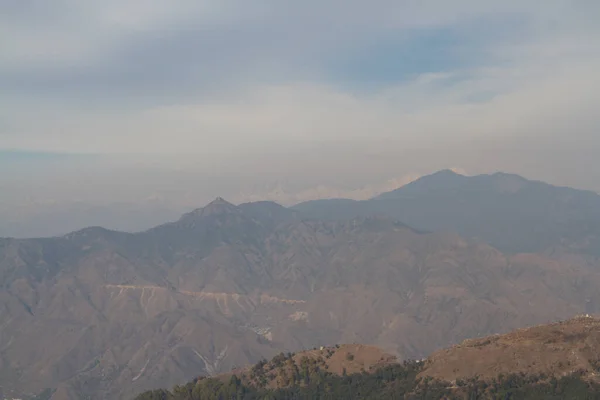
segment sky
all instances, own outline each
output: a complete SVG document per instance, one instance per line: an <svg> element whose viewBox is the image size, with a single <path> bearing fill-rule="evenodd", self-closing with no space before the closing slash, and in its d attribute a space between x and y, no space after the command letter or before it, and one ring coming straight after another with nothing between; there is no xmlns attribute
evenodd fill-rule
<svg viewBox="0 0 600 400"><path fill-rule="evenodd" d="M144 229L221 196L233 202L268 199L287 204L324 197L367 198L440 169L451 168L469 175L503 171L562 185L600 191L600 71L600 3L596 0L370 0L329 0L293 2L269 0L143 0L88 2L72 0L0 0L0 236L33 236L59 234L91 224L126 230Z"/></svg>

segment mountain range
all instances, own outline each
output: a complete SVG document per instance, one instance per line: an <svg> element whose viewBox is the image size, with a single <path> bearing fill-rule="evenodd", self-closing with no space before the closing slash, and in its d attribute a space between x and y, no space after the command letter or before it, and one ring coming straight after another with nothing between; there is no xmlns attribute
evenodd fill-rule
<svg viewBox="0 0 600 400"><path fill-rule="evenodd" d="M310 217L322 219L345 219L360 215L377 215L388 216L418 228L433 231L451 231L467 237L478 238L502 251L514 253L523 252L539 252L560 248L572 249L594 256L600 255L600 196L594 192L554 186L541 182L527 180L517 175L502 173L469 177L458 174L450 170L444 170L422 178L393 191L382 194L370 200L358 201L343 199L319 200L299 204L293 208Z"/></svg>
<svg viewBox="0 0 600 400"><path fill-rule="evenodd" d="M60 237L29 239L0 239L0 385L6 393L23 396L57 389L52 399L124 399L149 388L170 387L199 375L219 373L284 352L342 343L373 344L400 358L419 358L462 340L585 313L600 313L600 281L596 221L600 221L600 196L590 192L555 187L506 174L466 177L445 170L368 201L324 200L285 208L269 201L234 205L220 198L171 222L140 233L126 233L91 227Z"/></svg>

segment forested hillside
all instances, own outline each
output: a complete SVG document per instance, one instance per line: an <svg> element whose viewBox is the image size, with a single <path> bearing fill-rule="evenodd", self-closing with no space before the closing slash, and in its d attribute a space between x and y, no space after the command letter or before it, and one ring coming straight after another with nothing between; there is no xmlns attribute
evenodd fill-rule
<svg viewBox="0 0 600 400"><path fill-rule="evenodd" d="M460 400L493 399L600 399L600 355L600 320L585 315L565 321L522 329L503 335L496 335L465 341L458 345L434 353L427 360L397 362L394 358L373 347L357 345L344 345L292 354L280 354L268 362L264 360L250 367L209 378L200 377L185 385L174 387L172 391L156 390L141 394L135 400L269 399L275 400L304 399L452 399Z"/></svg>
<svg viewBox="0 0 600 400"><path fill-rule="evenodd" d="M432 379L417 377L421 369L420 364L413 362L407 362L401 365L388 366L371 373L366 372L340 376L323 370L299 370L293 377L293 382L287 387L270 389L260 384L256 386L244 382L234 375L227 381L217 378L201 378L182 386L176 386L172 391L162 390L149 391L137 396L134 400L223 400L227 399L244 400L267 399L271 400L354 399L454 399L458 400L485 399L526 399L530 400L561 399L566 400L595 399L600 398L600 385L585 380L581 374L575 373L558 379L540 375L527 375L517 374L499 377L490 381L474 379L451 383ZM257 377L264 382L269 374L279 372L257 368Z"/></svg>

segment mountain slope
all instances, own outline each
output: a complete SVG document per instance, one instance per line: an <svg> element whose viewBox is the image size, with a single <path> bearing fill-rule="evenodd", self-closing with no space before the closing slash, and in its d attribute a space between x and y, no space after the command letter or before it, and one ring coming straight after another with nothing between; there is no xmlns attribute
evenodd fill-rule
<svg viewBox="0 0 600 400"><path fill-rule="evenodd" d="M20 240L0 240L0 386L24 393L59 387L62 398L122 399L148 388L169 387L203 373L218 373L285 351L354 342L378 345L401 358L420 358L433 351L466 338L493 333L580 313L600 311L600 274L595 266L567 260L559 261L536 255L506 255L490 247L451 234L419 232L388 218L364 217L341 221L301 220L295 212L269 202L234 206L220 199L175 221L134 235L92 227L59 238Z"/></svg>
<svg viewBox="0 0 600 400"><path fill-rule="evenodd" d="M569 320L547 325L541 325L519 330L503 335L498 335L477 339L469 339L458 345L432 354L425 364L421 375L449 381L477 377L485 379L495 378L500 375L519 374L542 375L559 377L582 371L589 379L598 380L597 374L600 370L600 320L589 316L581 316Z"/></svg>
<svg viewBox="0 0 600 400"><path fill-rule="evenodd" d="M135 400L164 399L243 398L248 399L311 399L318 398L341 399L529 399L576 399L600 397L600 384L598 374L600 363L600 320L589 317L579 317L571 320L519 330L505 335L497 335L467 341L458 346L437 352L423 362L405 362L401 364L377 348L358 345L345 345L287 355L280 354L269 362L263 361L254 366L209 378L201 378L182 386L176 386L171 394L167 391L142 393Z"/></svg>
<svg viewBox="0 0 600 400"><path fill-rule="evenodd" d="M448 171L440 171L367 201L323 200L298 204L294 209L311 218L346 219L353 216L384 215L400 220L416 228L434 231L453 231L467 237L478 238L501 250L514 253L523 252L538 252L557 247L569 251L583 252L596 256L600 256L600 196L592 192L554 186L540 182L527 180L516 175L500 173L467 177Z"/></svg>

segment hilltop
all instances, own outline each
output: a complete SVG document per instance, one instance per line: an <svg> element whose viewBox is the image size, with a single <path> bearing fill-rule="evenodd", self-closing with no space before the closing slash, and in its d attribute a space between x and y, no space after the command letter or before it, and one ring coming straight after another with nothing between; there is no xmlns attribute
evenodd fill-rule
<svg viewBox="0 0 600 400"><path fill-rule="evenodd" d="M470 339L450 348L436 352L427 359L421 375L448 381L454 381L475 378L490 379L502 375L517 374L540 375L558 377L565 376L581 371L585 378L600 382L600 319L588 316L581 316L572 319L547 325L541 325L519 330L503 335L494 335L478 339Z"/></svg>
<svg viewBox="0 0 600 400"><path fill-rule="evenodd" d="M377 347L358 344L346 344L333 346L316 348L312 350L295 353L281 353L269 361L264 360L253 366L234 370L229 373L218 375L217 378L228 381L230 377L235 375L242 383L252 386L272 389L288 387L300 382L314 374L321 372L327 372L338 376L366 372L373 372L385 366L397 364L397 358Z"/></svg>
<svg viewBox="0 0 600 400"><path fill-rule="evenodd" d="M308 399L317 398L340 399L529 399L575 399L600 397L600 380L597 374L600 367L600 320L590 317L579 317L563 322L518 330L504 335L496 335L466 341L459 345L435 353L424 362L411 361L400 363L393 357L372 346L344 345L290 354L281 354L269 361L262 361L256 365L211 378L201 377L183 386L176 386L172 393L165 390L147 392L138 396L135 400L158 399L202 399L221 398L260 399Z"/></svg>

